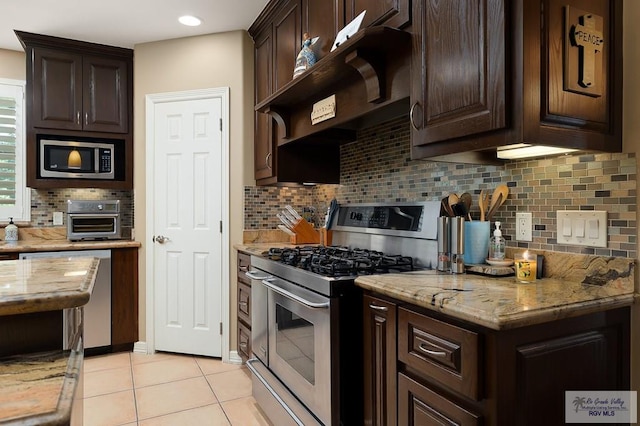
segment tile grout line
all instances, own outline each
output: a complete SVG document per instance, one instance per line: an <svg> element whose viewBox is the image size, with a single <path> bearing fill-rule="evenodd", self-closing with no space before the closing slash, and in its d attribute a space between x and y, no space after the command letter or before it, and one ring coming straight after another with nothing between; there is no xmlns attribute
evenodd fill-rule
<svg viewBox="0 0 640 426"><path fill-rule="evenodd" d="M133 371L133 363L131 358L133 353L129 353L129 364L130 368L131 380L133 389L133 400L135 412L136 420L136 425L140 424L139 423L138 405L137 403L136 386Z"/></svg>
<svg viewBox="0 0 640 426"><path fill-rule="evenodd" d="M230 425L233 426L230 419L223 406L222 401L220 401L217 395L211 385L211 384L207 378L207 375L205 375L203 370L199 363L195 360L202 374L202 375L214 396L218 402L218 406L219 405L222 412ZM212 375L212 376L216 373L210 375Z"/></svg>

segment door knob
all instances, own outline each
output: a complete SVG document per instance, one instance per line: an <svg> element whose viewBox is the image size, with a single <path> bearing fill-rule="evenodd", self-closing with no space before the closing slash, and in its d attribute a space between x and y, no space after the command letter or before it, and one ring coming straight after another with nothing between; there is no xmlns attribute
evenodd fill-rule
<svg viewBox="0 0 640 426"><path fill-rule="evenodd" d="M163 244L170 240L169 238L161 235L159 235L152 238L152 241L162 244Z"/></svg>

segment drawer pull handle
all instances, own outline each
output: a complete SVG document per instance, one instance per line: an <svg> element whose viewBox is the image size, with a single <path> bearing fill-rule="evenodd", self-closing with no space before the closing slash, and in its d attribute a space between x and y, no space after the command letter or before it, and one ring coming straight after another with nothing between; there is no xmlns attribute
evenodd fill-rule
<svg viewBox="0 0 640 426"><path fill-rule="evenodd" d="M240 271L245 272L249 271L248 270L248 266L241 266L239 267Z"/></svg>
<svg viewBox="0 0 640 426"><path fill-rule="evenodd" d="M387 307L378 306L373 304L369 304L369 307L374 310L385 312L389 311Z"/></svg>
<svg viewBox="0 0 640 426"><path fill-rule="evenodd" d="M447 356L447 353L443 351L434 351L426 348L425 344L424 343L420 343L419 348L420 350L429 355L441 357L443 357Z"/></svg>
<svg viewBox="0 0 640 426"><path fill-rule="evenodd" d="M240 342L240 347L243 348L247 348L247 343L245 342Z"/></svg>
<svg viewBox="0 0 640 426"><path fill-rule="evenodd" d="M248 302L243 301L239 301L238 303L239 305L244 307L248 306Z"/></svg>

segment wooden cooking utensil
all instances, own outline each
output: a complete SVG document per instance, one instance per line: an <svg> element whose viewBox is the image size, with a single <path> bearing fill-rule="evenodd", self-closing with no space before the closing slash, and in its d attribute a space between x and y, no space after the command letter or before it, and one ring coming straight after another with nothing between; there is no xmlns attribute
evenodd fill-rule
<svg viewBox="0 0 640 426"><path fill-rule="evenodd" d="M485 215L488 211L489 207L489 194L484 191L486 190L481 190L480 193L479 197L480 219L481 221L485 221Z"/></svg>
<svg viewBox="0 0 640 426"><path fill-rule="evenodd" d="M472 203L472 197L470 193L464 192L466 193L461 194L460 199L460 203L461 201L464 205L467 212L467 217L469 221L472 221L471 214L470 214Z"/></svg>
<svg viewBox="0 0 640 426"><path fill-rule="evenodd" d="M441 210L443 210L446 216L451 217L455 216L455 215L451 207L448 202L448 197L444 197L442 200L441 205Z"/></svg>
<svg viewBox="0 0 640 426"><path fill-rule="evenodd" d="M448 197L448 204L450 208L452 213L451 216L455 216L454 212L453 211L453 205L458 203L459 202L459 198L457 194L453 193L451 193Z"/></svg>
<svg viewBox="0 0 640 426"><path fill-rule="evenodd" d="M495 190L492 196L491 203L489 210L488 219L490 221L495 213L506 200L510 191L506 185L499 185Z"/></svg>

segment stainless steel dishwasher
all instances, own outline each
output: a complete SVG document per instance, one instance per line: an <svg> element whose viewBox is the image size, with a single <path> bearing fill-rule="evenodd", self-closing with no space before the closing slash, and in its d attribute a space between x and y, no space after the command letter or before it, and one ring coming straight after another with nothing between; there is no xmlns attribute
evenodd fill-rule
<svg viewBox="0 0 640 426"><path fill-rule="evenodd" d="M81 251L41 252L25 253L21 253L18 259L48 258L91 257L95 257L100 259L93 290L90 300L84 307L84 348L86 349L102 347L111 345L111 250L83 250Z"/></svg>

